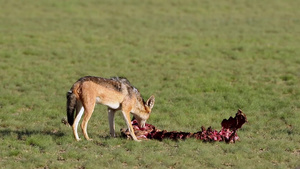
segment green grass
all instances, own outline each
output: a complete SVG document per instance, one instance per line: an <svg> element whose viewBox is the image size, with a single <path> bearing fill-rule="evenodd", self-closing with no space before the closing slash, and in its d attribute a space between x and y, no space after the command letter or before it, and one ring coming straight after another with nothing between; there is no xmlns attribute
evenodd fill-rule
<svg viewBox="0 0 300 169"><path fill-rule="evenodd" d="M300 48L300 19L299 2L291 0L239 1L232 0L226 1L193 0L151 1L126 0L114 1L103 0L71 1L58 0L46 1L14 1L0 0L0 82L0 160L1 168L191 168L293 168L300 167ZM138 143L120 138L110 138L106 110L105 106L97 105L87 130L94 141L75 141L70 127L61 124L61 119L66 116L65 106L66 102L65 94L76 80L85 75L108 77L115 76L125 76L139 89L145 100L154 93L156 101L151 117L147 122L161 129L193 132L199 131L202 125L220 129L220 121L234 115L239 107L247 116L249 121L238 133L242 141L233 144L217 143L205 143L191 139L178 142L167 140L161 142L152 140ZM119 112L116 116L116 131L126 126ZM80 129L78 134L83 138Z"/></svg>

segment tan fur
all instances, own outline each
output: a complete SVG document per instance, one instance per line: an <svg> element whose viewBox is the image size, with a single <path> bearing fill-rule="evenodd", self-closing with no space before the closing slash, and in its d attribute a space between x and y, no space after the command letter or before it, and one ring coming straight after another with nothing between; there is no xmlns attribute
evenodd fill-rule
<svg viewBox="0 0 300 169"><path fill-rule="evenodd" d="M88 76L80 79L72 86L71 91L76 97L77 102L76 105L76 112L75 123L72 124L73 133L76 140L80 140L77 133L77 126L79 121L81 117L77 116L82 108L84 108L83 119L81 124L81 128L85 138L90 141L87 131L87 126L88 122L91 117L95 107L96 103L102 104L108 106L108 116L111 136L115 137L115 132L114 117L115 111L120 110L122 111L124 118L131 135L134 140L138 141L133 131L130 118L130 113L132 113L138 121L142 128L144 126L146 121L149 117L152 108L156 99L152 96L145 103L137 89L132 86L127 79L123 78L116 78L108 79L97 77L92 77Z"/></svg>

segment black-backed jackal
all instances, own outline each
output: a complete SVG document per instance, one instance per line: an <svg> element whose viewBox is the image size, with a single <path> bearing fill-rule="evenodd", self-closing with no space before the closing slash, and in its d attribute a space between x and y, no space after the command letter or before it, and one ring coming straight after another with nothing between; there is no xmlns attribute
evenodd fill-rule
<svg viewBox="0 0 300 169"><path fill-rule="evenodd" d="M121 110L131 135L134 140L138 142L138 140L134 133L130 117L130 112L138 120L139 126L143 128L147 119L149 118L151 111L154 105L155 99L153 95L145 102L142 97L138 90L133 86L130 83L126 78L116 77L109 79L99 77L89 76L80 78L77 82L75 82L69 92L67 92L67 114L68 122L72 127L75 138L78 142L80 140L77 131L78 124L83 114L84 116L81 124L81 128L85 138L90 141L87 131L87 125L90 118L94 110L95 104L98 103L108 106L108 117L111 137L115 137L115 130L114 115L117 110ZM74 113L76 108L76 114L74 117Z"/></svg>

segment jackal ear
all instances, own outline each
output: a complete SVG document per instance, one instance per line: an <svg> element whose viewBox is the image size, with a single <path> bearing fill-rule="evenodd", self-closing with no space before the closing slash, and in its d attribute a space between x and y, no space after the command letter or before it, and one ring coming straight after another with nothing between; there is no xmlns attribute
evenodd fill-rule
<svg viewBox="0 0 300 169"><path fill-rule="evenodd" d="M153 95L147 100L146 105L147 106L151 109L150 110L153 108L155 101L155 97Z"/></svg>

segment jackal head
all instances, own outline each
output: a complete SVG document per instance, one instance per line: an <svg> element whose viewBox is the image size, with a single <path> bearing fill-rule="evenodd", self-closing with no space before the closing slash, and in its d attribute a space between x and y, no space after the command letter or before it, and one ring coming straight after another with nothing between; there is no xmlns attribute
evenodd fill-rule
<svg viewBox="0 0 300 169"><path fill-rule="evenodd" d="M149 117L151 113L151 111L154 105L155 101L155 97L152 95L146 102L140 103L143 105L138 106L137 109L134 114L133 114L138 123L140 128L144 128L145 126L146 121Z"/></svg>

